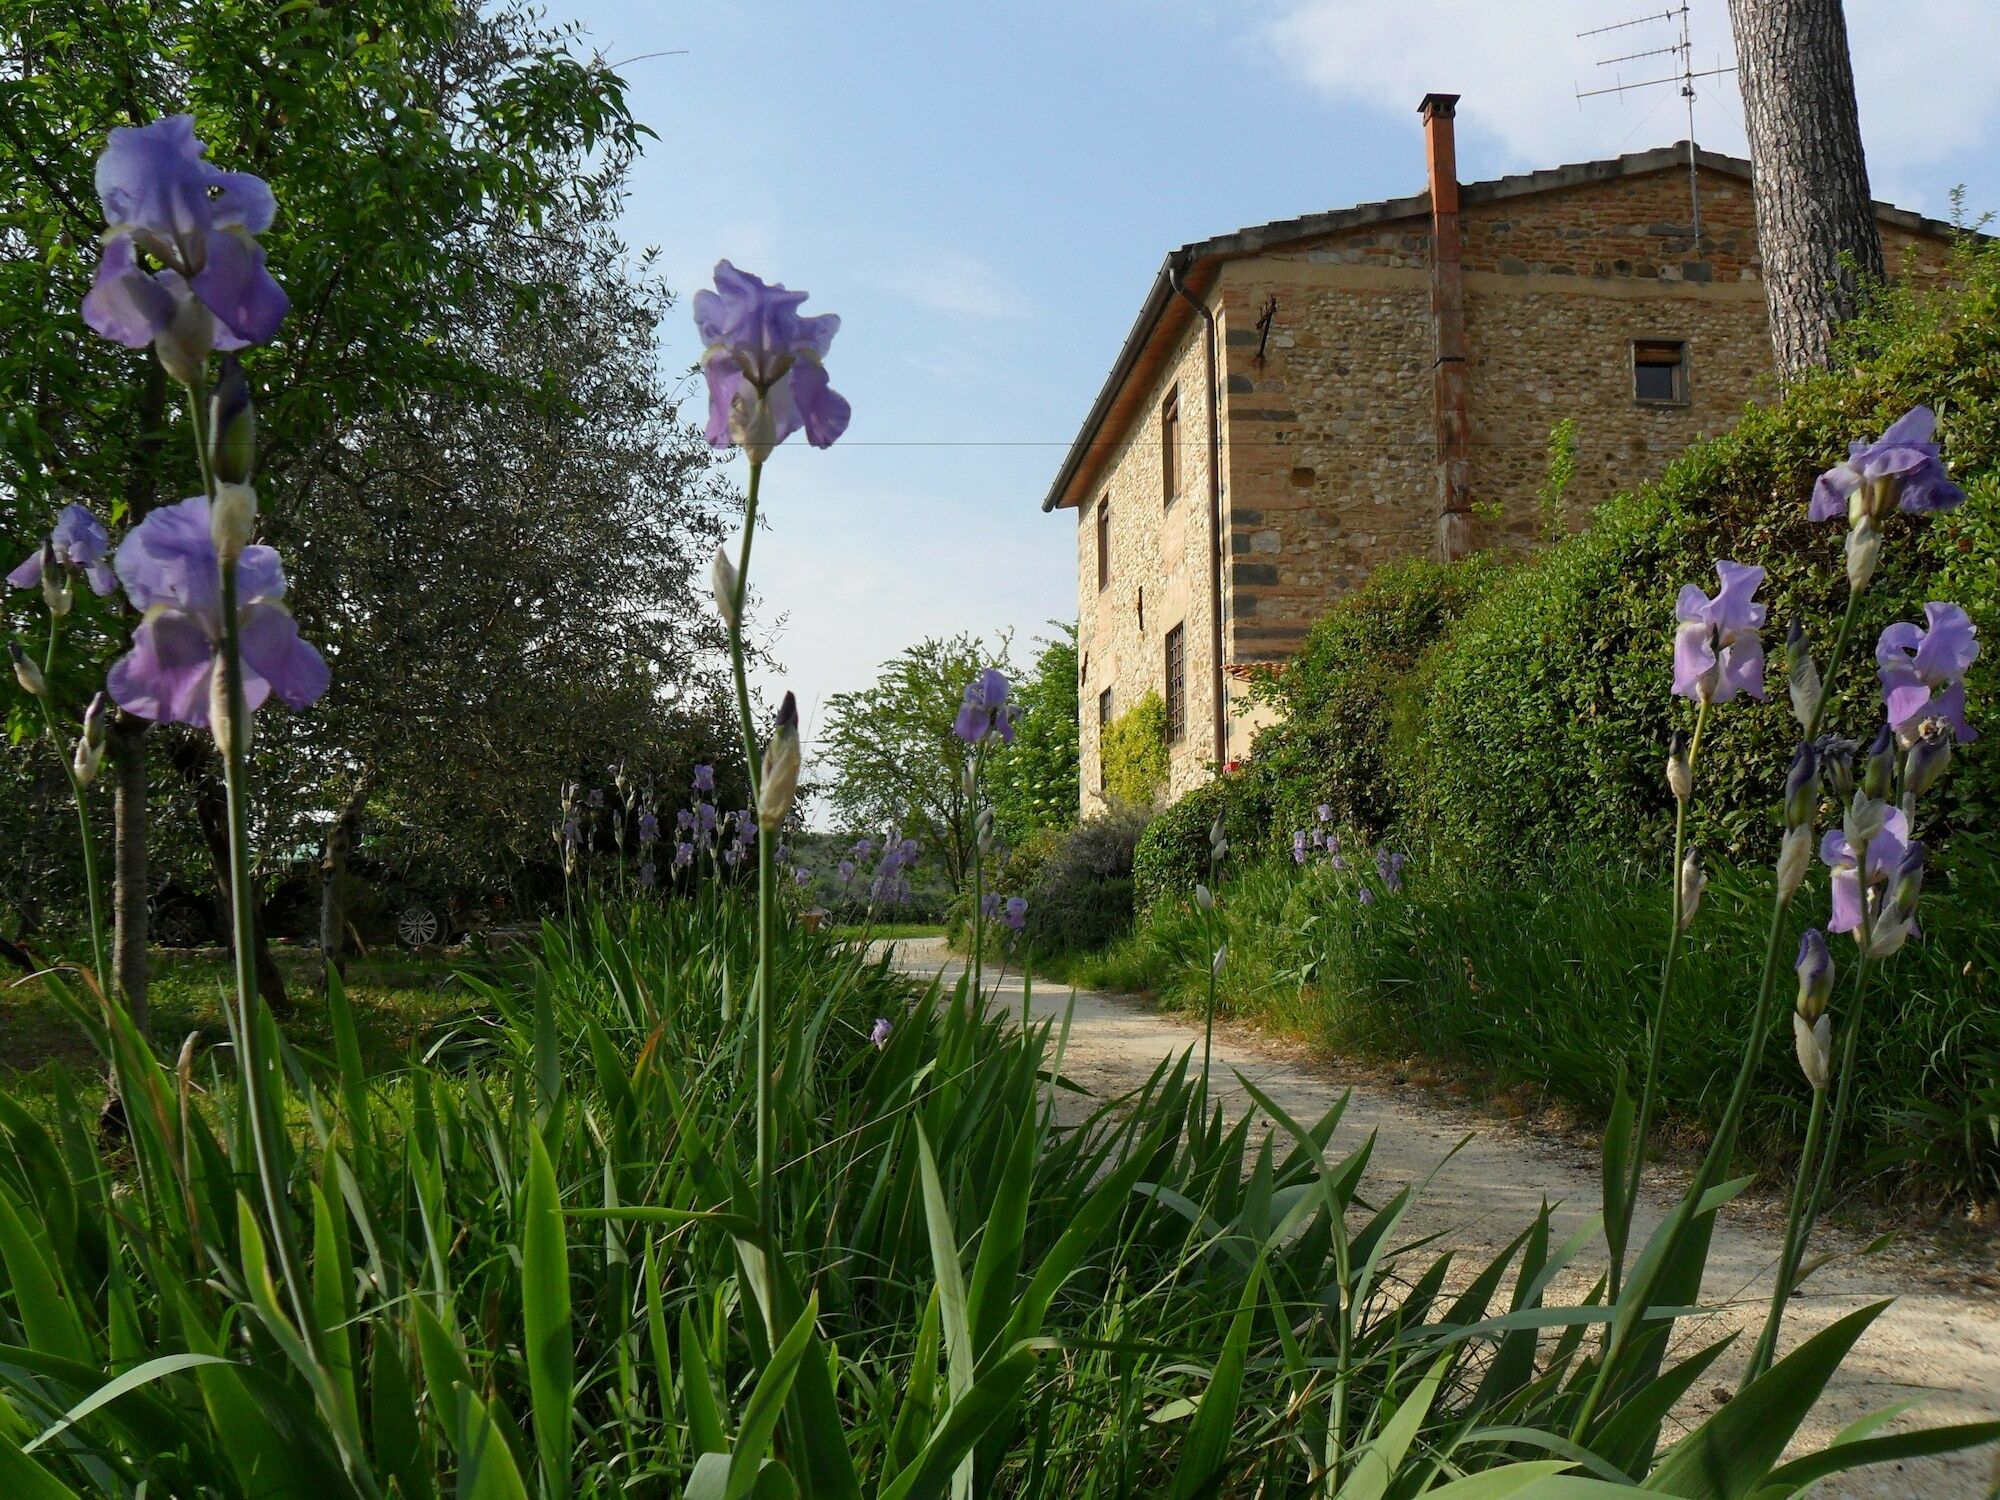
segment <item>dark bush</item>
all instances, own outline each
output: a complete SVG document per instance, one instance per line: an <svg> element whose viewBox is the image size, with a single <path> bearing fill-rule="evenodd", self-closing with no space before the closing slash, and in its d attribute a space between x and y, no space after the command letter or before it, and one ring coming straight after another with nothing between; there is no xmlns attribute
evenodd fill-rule
<svg viewBox="0 0 2000 1500"><path fill-rule="evenodd" d="M1085 821L1049 845L1031 839L1015 850L1000 872L996 888L1026 895L1029 903L1026 936L1038 953L1051 954L1099 949L1129 931L1134 915L1133 878L1134 853L1151 815L1137 808L1119 807Z"/></svg>
<svg viewBox="0 0 2000 1500"><path fill-rule="evenodd" d="M1195 788L1155 817L1140 839L1133 860L1134 896L1142 911L1165 897L1186 895L1209 871L1211 827L1220 812L1235 861L1240 864L1271 845L1273 826L1272 783L1260 768L1253 766Z"/></svg>
<svg viewBox="0 0 2000 1500"><path fill-rule="evenodd" d="M1275 706L1283 717L1256 735L1252 759L1271 783L1274 821L1284 829L1312 824L1319 805L1331 806L1333 823L1378 835L1398 819L1402 809L1383 765L1393 709L1409 670L1502 571L1501 559L1484 553L1453 564L1412 558L1380 566L1362 588L1343 599L1313 626L1298 654L1255 688L1255 698Z"/></svg>

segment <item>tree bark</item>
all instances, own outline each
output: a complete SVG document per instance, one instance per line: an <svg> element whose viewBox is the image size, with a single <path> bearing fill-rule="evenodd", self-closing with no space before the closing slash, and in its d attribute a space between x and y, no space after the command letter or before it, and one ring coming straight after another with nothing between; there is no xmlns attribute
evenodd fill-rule
<svg viewBox="0 0 2000 1500"><path fill-rule="evenodd" d="M189 734L175 747L174 764L194 792L196 818L215 874L219 898L227 911L231 893L231 861L226 794L218 757L207 738ZM270 953L265 937L262 904L257 902L253 960L259 994L274 1013L285 1014L291 1009L283 977Z"/></svg>
<svg viewBox="0 0 2000 1500"><path fill-rule="evenodd" d="M1827 364L1835 326L1853 314L1861 281L1881 277L1884 257L1868 184L1842 0L1729 0L1752 165L1757 226L1776 367L1783 379Z"/></svg>
<svg viewBox="0 0 2000 1500"><path fill-rule="evenodd" d="M147 847L149 834L147 722L120 711L113 722L110 751L114 777L113 978L141 1035L145 1033L149 999L149 907ZM157 360L149 359L137 411L141 431L124 483L128 524L136 525L157 503L166 403L166 380Z"/></svg>
<svg viewBox="0 0 2000 1500"><path fill-rule="evenodd" d="M113 770L115 848L113 895L113 976L116 992L121 994L136 1030L144 1036L148 1017L149 976L148 943L149 932L147 850L149 829L147 747L148 722L121 711L115 717L110 736L110 758Z"/></svg>
<svg viewBox="0 0 2000 1500"><path fill-rule="evenodd" d="M353 789L322 844L321 869L320 934L322 958L329 971L345 974L343 955L347 928L340 893L340 879L357 835L369 792L371 778L365 771L357 780Z"/></svg>

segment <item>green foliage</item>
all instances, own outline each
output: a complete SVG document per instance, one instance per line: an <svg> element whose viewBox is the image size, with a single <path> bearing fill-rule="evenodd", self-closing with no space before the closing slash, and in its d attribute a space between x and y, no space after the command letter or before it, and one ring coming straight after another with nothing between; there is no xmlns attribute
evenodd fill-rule
<svg viewBox="0 0 2000 1500"><path fill-rule="evenodd" d="M1547 468L1538 496L1545 542L1559 540L1570 532L1570 520L1567 505L1567 495L1577 473L1578 427L1574 418L1564 417L1551 429L1547 449Z"/></svg>
<svg viewBox="0 0 2000 1500"><path fill-rule="evenodd" d="M973 848L972 809L965 795L963 769L968 749L952 732L967 682L989 665L1011 674L1004 637L994 650L973 636L963 634L950 638L926 638L882 665L871 687L830 696L819 744L830 768L824 795L847 827L898 831L920 842L927 860L935 858L954 892L970 881Z"/></svg>
<svg viewBox="0 0 2000 1500"><path fill-rule="evenodd" d="M1529 876L1490 876L1445 857L1411 862L1402 892L1363 906L1353 884L1320 860L1301 870L1276 854L1229 880L1220 903L1231 957L1220 979L1226 1006L1342 1050L1394 1059L1427 1056L1499 1093L1523 1088L1594 1120L1609 1116L1621 1063L1643 1046L1644 1011L1633 999L1655 988L1665 939L1666 893L1642 869L1576 852ZM1893 997L1872 1000L1848 1165L1891 1169L1881 1185L1925 1196L2000 1197L2000 1111L1992 1060L2000 1054L2000 941L1989 915L2000 903L2000 865L1984 847L1962 840L1960 859L1948 861L1923 889L1925 937L1892 960ZM1686 947L1668 1018L1661 1104L1668 1119L1701 1132L1716 1124L1736 1056L1714 1040L1744 1034L1752 993L1743 980L1759 964L1769 924L1768 877L1716 867ZM1209 930L1186 901L1155 903L1129 938L1087 963L1068 966L1070 980L1150 992L1167 1005L1198 1011L1204 999ZM1760 1160L1788 1160L1802 1133L1807 1101L1789 1045L1775 1044L1766 1056L1746 1124L1744 1149ZM1789 955L1797 928L1818 922L1828 896L1823 871L1810 879L1782 945ZM1851 968L1852 945L1841 939L1835 958Z"/></svg>
<svg viewBox="0 0 2000 1500"><path fill-rule="evenodd" d="M1075 625L1061 624L1053 638L1044 641L1031 671L1015 686L1014 697L1020 709L1013 746L996 749L987 765L987 784L998 830L1007 841L1018 843L1040 829L1064 830L1076 824L1079 809L1078 690L1078 657Z"/></svg>
<svg viewBox="0 0 2000 1500"><path fill-rule="evenodd" d="M1335 823L1376 833L1395 823L1401 811L1400 799L1385 774L1384 756L1400 688L1409 670L1503 572L1503 563L1489 555L1476 555L1456 564L1414 558L1385 564L1314 624L1297 654L1274 675L1258 680L1255 697L1277 708L1282 716L1256 736L1252 762L1274 787L1273 815L1281 832L1313 823L1318 806L1331 806Z"/></svg>
<svg viewBox="0 0 2000 1500"><path fill-rule="evenodd" d="M1166 739L1166 710L1161 694L1149 689L1105 728L1100 747L1106 794L1115 802L1150 808L1167 785L1169 772Z"/></svg>
<svg viewBox="0 0 2000 1500"><path fill-rule="evenodd" d="M2000 634L2000 247L1986 244L1961 251L1953 290L1896 290L1846 333L1846 348L1865 360L1796 382L1777 406L1750 409L1731 432L1689 450L1656 482L1606 504L1588 532L1559 544L1496 584L1418 666L1390 745L1390 779L1417 830L1476 861L1522 867L1571 842L1619 850L1658 849L1671 806L1658 767L1671 727L1684 721L1686 706L1667 696L1675 595L1684 583L1713 588L1715 558L1764 565L1773 638L1794 618L1808 625L1823 664L1846 596L1839 524L1808 522L1805 509L1815 475L1842 455L1849 438L1872 437L1917 402L1936 407L1946 459L1971 498L1961 510L1936 517L1892 517L1880 571L1861 601L1852 650L1828 720L1865 740L1882 713L1869 657L1878 632L1893 619L1921 619L1925 600L1959 601L1989 643ZM1733 703L1712 723L1700 770L1705 805L1729 810L1692 833L1705 846L1760 860L1770 852L1764 809L1796 735L1778 676L1771 704ZM1991 825L2000 809L2000 764L1987 737L1958 756L1938 802L1940 831ZM1967 682L1974 715L1994 700L1995 651L1986 651Z"/></svg>
<svg viewBox="0 0 2000 1500"><path fill-rule="evenodd" d="M1254 766L1194 788L1155 817L1139 840L1134 857L1135 898L1141 911L1168 897L1188 895L1196 882L1208 879L1211 828L1220 813L1234 862L1255 858L1257 849L1268 842L1272 825L1273 791L1270 778Z"/></svg>
<svg viewBox="0 0 2000 1500"><path fill-rule="evenodd" d="M1039 956L1095 950L1122 936L1130 927L1134 916L1133 871L1135 850L1152 815L1131 805L1117 807L1087 819L1063 835L1041 834L1014 852L1002 868L995 889L1007 894L1023 894L1028 900L1026 936Z"/></svg>

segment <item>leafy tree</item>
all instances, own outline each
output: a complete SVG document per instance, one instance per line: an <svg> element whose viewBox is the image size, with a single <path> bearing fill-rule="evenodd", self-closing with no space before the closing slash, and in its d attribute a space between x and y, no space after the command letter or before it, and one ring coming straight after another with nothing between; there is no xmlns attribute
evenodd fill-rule
<svg viewBox="0 0 2000 1500"><path fill-rule="evenodd" d="M1014 744L991 757L987 782L999 831L1010 843L1018 844L1039 830L1062 831L1075 826L1079 812L1079 754L1078 657L1075 625L1058 623L1055 637L1041 641L1041 650L1016 691L1020 711Z"/></svg>
<svg viewBox="0 0 2000 1500"><path fill-rule="evenodd" d="M1009 672L1007 639L991 650L979 638L964 633L947 639L926 638L883 665L872 687L830 697L821 750L828 762L826 797L839 816L853 827L897 828L938 857L954 892L970 879L974 848L972 817L962 778L967 747L952 732L965 686L977 672L991 665Z"/></svg>
<svg viewBox="0 0 2000 1500"><path fill-rule="evenodd" d="M292 558L301 615L345 682L318 724L269 722L257 784L277 789L263 813L303 832L347 805L364 778L378 802L458 847L512 850L547 813L526 791L548 764L583 761L706 712L690 570L727 506L653 371L652 328L668 299L649 267L631 271L607 228L644 130L626 111L623 80L519 0L362 0L342 6L266 6L243 0L58 0L6 8L0 38L0 348L0 548L24 553L61 498L84 497L125 523L195 488L185 418L154 362L86 335L77 316L102 226L90 172L107 130L185 108L216 160L275 182L281 219L263 239L294 306L280 337L251 358L265 443L258 472L269 530ZM200 806L214 759L200 738L127 720L115 731L121 985L143 1004L148 740L162 741ZM80 645L101 669L123 631L112 625Z"/></svg>

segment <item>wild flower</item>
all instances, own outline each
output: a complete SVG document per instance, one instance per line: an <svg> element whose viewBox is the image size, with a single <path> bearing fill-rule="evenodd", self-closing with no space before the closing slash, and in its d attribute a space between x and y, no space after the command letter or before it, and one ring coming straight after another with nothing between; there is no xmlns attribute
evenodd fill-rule
<svg viewBox="0 0 2000 1500"><path fill-rule="evenodd" d="M831 389L823 362L841 322L836 314L800 317L797 310L810 294L767 283L722 259L714 270L715 289L696 292L692 309L704 349L701 360L710 396L706 436L712 447L741 446L754 464L761 464L785 438L802 429L813 447L828 447L845 431L852 413L847 401Z"/></svg>
<svg viewBox="0 0 2000 1500"><path fill-rule="evenodd" d="M1402 871L1407 858L1402 853L1390 850L1385 847L1377 847L1376 858L1378 873L1387 890L1394 892L1402 890Z"/></svg>
<svg viewBox="0 0 2000 1500"><path fill-rule="evenodd" d="M642 847L656 843L662 838L658 817L650 808L640 811L637 821L637 840Z"/></svg>
<svg viewBox="0 0 2000 1500"><path fill-rule="evenodd" d="M1001 920L1008 928L1017 933L1024 930L1028 904L1025 898L1017 896L1006 899L1001 912Z"/></svg>
<svg viewBox="0 0 2000 1500"><path fill-rule="evenodd" d="M5 577L8 584L17 588L46 587L48 564L84 573L93 592L100 597L110 596L117 588L117 577L107 558L111 549L107 531L87 507L73 503L64 506L44 543Z"/></svg>
<svg viewBox="0 0 2000 1500"><path fill-rule="evenodd" d="M1371 906L1376 903L1377 897L1372 887L1364 883L1358 888L1357 899L1362 906Z"/></svg>
<svg viewBox="0 0 2000 1500"><path fill-rule="evenodd" d="M1951 509L1965 502L1965 493L1949 479L1933 436L1936 415L1928 406L1918 405L1896 421L1875 442L1851 442L1848 459L1821 474L1816 481L1808 513L1815 522L1846 517L1854 524L1865 518L1878 520L1896 507L1909 514Z"/></svg>
<svg viewBox="0 0 2000 1500"><path fill-rule="evenodd" d="M692 784L694 792L705 796L712 795L715 789L714 765L705 763L694 766Z"/></svg>
<svg viewBox="0 0 2000 1500"><path fill-rule="evenodd" d="M216 670L223 637L221 564L211 533L209 500L200 496L151 512L118 547L114 564L129 601L144 613L128 653L113 664L107 679L108 692L120 707L148 719L208 727L216 717L211 699L220 700L221 674ZM246 710L253 712L272 694L295 710L314 703L329 686L330 672L318 651L300 638L296 623L284 603L285 583L278 554L267 546L249 546L236 562L243 687Z"/></svg>
<svg viewBox="0 0 2000 1500"><path fill-rule="evenodd" d="M1925 604L1926 628L1902 620L1891 624L1882 631L1875 651L1889 724L1906 747L1914 744L1922 724L1940 719L1952 730L1958 743L1970 743L1977 735L1966 723L1964 676L1980 651L1975 628L1965 611L1956 604L1933 602Z"/></svg>
<svg viewBox="0 0 2000 1500"><path fill-rule="evenodd" d="M855 863L849 859L842 859L836 867L836 877L841 885L845 886L851 883L856 871Z"/></svg>
<svg viewBox="0 0 2000 1500"><path fill-rule="evenodd" d="M1846 829L1829 829L1822 838L1819 857L1832 872L1832 893L1829 932L1860 932L1864 908L1864 879L1854 851L1854 842L1866 843L1866 897L1871 917L1879 911L1881 890L1900 867L1911 842L1908 819L1900 807L1882 810L1879 825L1866 840L1850 838L1860 831L1851 821Z"/></svg>
<svg viewBox="0 0 2000 1500"><path fill-rule="evenodd" d="M1675 611L1681 623L1675 634L1673 693L1704 703L1729 701L1741 693L1760 700L1764 698L1764 657L1760 633L1766 617L1766 607L1752 598L1766 574L1763 568L1721 559L1716 566L1721 585L1713 598L1691 583L1682 588Z"/></svg>
<svg viewBox="0 0 2000 1500"><path fill-rule="evenodd" d="M693 864L695 853L695 846L689 841L681 841L676 844L672 862L673 869L685 870Z"/></svg>
<svg viewBox="0 0 2000 1500"><path fill-rule="evenodd" d="M954 734L964 742L973 746L995 738L1007 745L1013 744L1016 707L1009 703L1010 686L1006 677L995 668L987 668L978 673L965 687L962 704L954 724Z"/></svg>
<svg viewBox="0 0 2000 1500"><path fill-rule="evenodd" d="M101 336L131 348L154 347L168 373L184 384L195 384L209 353L263 343L274 336L289 307L288 297L266 269L264 252L256 239L275 219L276 199L268 185L252 174L222 171L206 161L190 115L173 115L143 126L114 129L96 167L96 186L108 223L94 284L83 304L84 321ZM142 252L160 267L149 271L139 260Z"/></svg>
<svg viewBox="0 0 2000 1500"><path fill-rule="evenodd" d="M1292 852L1295 863L1302 865L1308 860L1308 836L1306 830L1294 830L1292 842Z"/></svg>
<svg viewBox="0 0 2000 1500"><path fill-rule="evenodd" d="M891 1037L892 1031L892 1024L886 1017L876 1017L867 1037L869 1044L879 1051L885 1049Z"/></svg>

